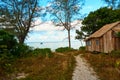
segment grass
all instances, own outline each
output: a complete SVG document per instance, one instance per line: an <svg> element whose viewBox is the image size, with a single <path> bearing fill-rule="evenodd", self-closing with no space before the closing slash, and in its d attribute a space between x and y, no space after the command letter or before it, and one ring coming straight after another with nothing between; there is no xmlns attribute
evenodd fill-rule
<svg viewBox="0 0 120 80"><path fill-rule="evenodd" d="M104 53L96 54L89 53L85 53L83 56L84 58L85 56L85 58L88 62L89 63L90 63L93 68L94 68L97 73L97 74L100 78L100 80L119 80L120 78L120 71L119 73L120 69L120 58L116 57L114 57L110 55Z"/></svg>
<svg viewBox="0 0 120 80"><path fill-rule="evenodd" d="M27 74L29 75L25 77L27 78L21 79L19 80L72 80L72 75L75 64L74 55L73 56L74 52L66 52L66 54L64 54L64 56L54 53L51 53L54 55L51 57L43 57L38 55L38 56L27 57L16 60L14 64L15 71L13 73L6 76L5 75L1 76L0 75L0 80L4 78L6 80L11 78L11 76L14 77L19 73L23 73L23 71L26 75ZM13 79L16 80L18 79Z"/></svg>
<svg viewBox="0 0 120 80"><path fill-rule="evenodd" d="M75 66L75 61L74 56L79 55L77 54L83 53L83 57L88 61L97 73L97 74L100 78L100 80L119 80L120 76L120 57L118 57L118 54L113 54L116 53L120 53L118 52L113 52L113 53L109 55L110 54L99 53L101 54L95 54L88 52L81 50L83 51L77 51L73 50L75 51L62 52L64 53L57 52L53 53L50 52L52 56L48 57L49 56L40 56L42 55L38 53L38 55L37 56L25 57L18 59L14 62L13 62L11 66L12 66L12 73L0 74L0 80L7 80L11 78L11 77L15 77L18 73L22 73L29 74L23 79L19 79L22 80L72 80L72 76L73 70ZM0 73L1 72L5 70L0 69ZM39 52L39 50L36 50L35 53ZM48 51L47 54L49 51L48 49ZM11 65L6 65L9 66ZM13 79L16 80L18 79ZM8 70L10 70L9 68ZM11 80L13 80L12 78Z"/></svg>

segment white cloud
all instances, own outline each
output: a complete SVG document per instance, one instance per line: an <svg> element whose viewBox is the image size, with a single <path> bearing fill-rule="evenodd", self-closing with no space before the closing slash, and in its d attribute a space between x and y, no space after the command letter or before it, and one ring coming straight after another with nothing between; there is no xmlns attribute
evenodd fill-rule
<svg viewBox="0 0 120 80"><path fill-rule="evenodd" d="M31 30L36 31L48 31L59 30L60 28L55 26L51 21L45 22L39 21L41 20L35 20L37 21L33 24L38 25L32 28L31 29Z"/></svg>
<svg viewBox="0 0 120 80"><path fill-rule="evenodd" d="M43 22L40 20L36 20L34 23L36 26L32 28L31 29L31 30L36 31L50 31L63 30L65 28L63 27L59 27L54 25L53 22L49 21L45 22ZM82 26L81 21L77 20L76 20L71 23L72 27L76 28L74 29L79 29L80 26Z"/></svg>
<svg viewBox="0 0 120 80"><path fill-rule="evenodd" d="M36 20L35 24L38 26L33 27L32 29L31 27L32 32L28 34L29 36L26 41L27 42L43 42L50 41L48 42L57 41L68 41L68 35L66 30L63 30L63 27L57 27L50 21L42 23L42 21L38 20ZM75 35L76 35L75 31L76 29L80 29L80 26L82 26L81 23L81 21L76 20L74 21L70 24L74 27L71 31L71 40L75 40ZM37 24L41 24L39 25Z"/></svg>

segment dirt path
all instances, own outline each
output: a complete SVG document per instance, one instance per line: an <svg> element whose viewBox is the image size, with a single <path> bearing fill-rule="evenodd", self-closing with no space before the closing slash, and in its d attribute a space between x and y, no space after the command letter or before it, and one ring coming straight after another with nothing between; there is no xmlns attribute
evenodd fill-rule
<svg viewBox="0 0 120 80"><path fill-rule="evenodd" d="M92 70L94 69L90 68L85 59L80 57L82 55L77 55L79 56L75 56L76 62L76 66L74 70L72 80L99 80L97 75L95 75L96 73Z"/></svg>

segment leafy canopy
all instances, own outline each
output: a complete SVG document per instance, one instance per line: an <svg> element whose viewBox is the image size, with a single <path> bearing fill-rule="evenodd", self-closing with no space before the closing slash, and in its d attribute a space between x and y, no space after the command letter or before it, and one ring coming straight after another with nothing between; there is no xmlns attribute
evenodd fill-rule
<svg viewBox="0 0 120 80"><path fill-rule="evenodd" d="M86 17L84 19L82 23L83 25L81 28L82 31L86 33L88 34L86 35L89 35L93 33L99 29L106 24L107 24L120 20L120 15L119 17L120 11L120 9L113 10L113 9L105 7L104 7L102 8L101 8L93 12L89 12L91 13Z"/></svg>
<svg viewBox="0 0 120 80"><path fill-rule="evenodd" d="M120 0L101 0L108 4L108 7L114 8L115 9L120 8Z"/></svg>
<svg viewBox="0 0 120 80"><path fill-rule="evenodd" d="M0 0L0 28L10 29L10 31L16 35L19 41L19 43L24 43L24 41L26 37L30 30L30 27L33 27L32 23L34 22L36 17L39 17L40 9L38 2L40 0Z"/></svg>
<svg viewBox="0 0 120 80"><path fill-rule="evenodd" d="M99 29L105 25L110 23L115 22L120 20L120 15L119 17L120 11L120 9L115 9L104 7L102 8L101 8L93 12L90 12L88 16L84 18L84 20L82 22L83 26L81 27L81 31L76 30L78 31L76 31L77 34L76 39L80 39L79 40L83 39L92 34Z"/></svg>

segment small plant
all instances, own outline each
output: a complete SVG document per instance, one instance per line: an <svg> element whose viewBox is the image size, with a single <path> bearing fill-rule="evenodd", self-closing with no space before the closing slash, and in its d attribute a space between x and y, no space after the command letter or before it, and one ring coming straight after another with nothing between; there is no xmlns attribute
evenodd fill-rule
<svg viewBox="0 0 120 80"><path fill-rule="evenodd" d="M115 64L116 69L117 68L120 67L120 60L117 60Z"/></svg>
<svg viewBox="0 0 120 80"><path fill-rule="evenodd" d="M86 47L85 49L85 46L82 46L78 49L81 51L85 51Z"/></svg>
<svg viewBox="0 0 120 80"><path fill-rule="evenodd" d="M17 44L17 39L16 41L15 36L3 30L0 30L0 52L3 53L4 53L4 50L8 50L10 53L13 49Z"/></svg>
<svg viewBox="0 0 120 80"><path fill-rule="evenodd" d="M115 35L116 37L120 37L120 32L116 32Z"/></svg>
<svg viewBox="0 0 120 80"><path fill-rule="evenodd" d="M61 47L59 48L58 48L54 51L59 52L64 52L73 51L74 49L73 48L65 47Z"/></svg>
<svg viewBox="0 0 120 80"><path fill-rule="evenodd" d="M32 48L24 44L18 44L14 49L13 53L12 54L17 57L19 58L22 57L26 57L30 55L31 52L32 54Z"/></svg>
<svg viewBox="0 0 120 80"><path fill-rule="evenodd" d="M116 51L112 51L110 54L111 58L112 57L120 58L120 50Z"/></svg>
<svg viewBox="0 0 120 80"><path fill-rule="evenodd" d="M52 52L50 48L36 48L33 52L33 54L37 56L38 55L42 56L43 57L52 57L53 56Z"/></svg>

